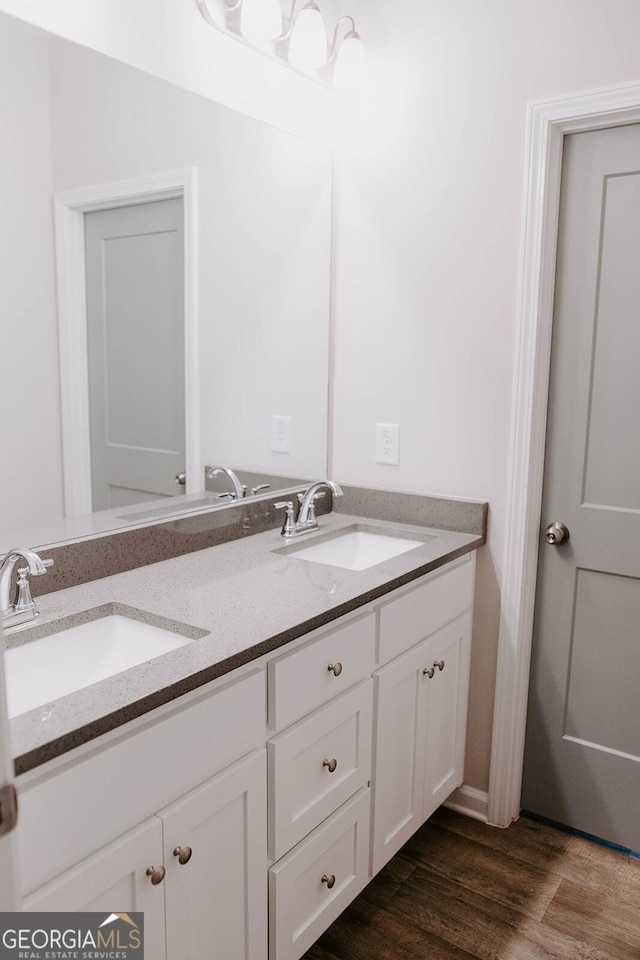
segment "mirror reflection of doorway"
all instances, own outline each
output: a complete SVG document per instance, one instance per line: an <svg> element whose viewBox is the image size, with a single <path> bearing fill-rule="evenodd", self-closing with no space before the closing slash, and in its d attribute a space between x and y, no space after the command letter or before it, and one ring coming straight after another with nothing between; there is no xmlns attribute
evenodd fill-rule
<svg viewBox="0 0 640 960"><path fill-rule="evenodd" d="M175 481L185 468L184 276L183 199L166 199L93 212L84 214L85 236L92 510L116 508L184 493L184 486Z"/></svg>

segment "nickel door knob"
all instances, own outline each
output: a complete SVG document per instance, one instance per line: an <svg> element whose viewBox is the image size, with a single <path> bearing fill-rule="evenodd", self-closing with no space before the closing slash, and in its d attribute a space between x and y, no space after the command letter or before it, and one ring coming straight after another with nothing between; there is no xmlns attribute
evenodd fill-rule
<svg viewBox="0 0 640 960"><path fill-rule="evenodd" d="M176 475L175 480L179 485L185 485L186 483L186 473L183 472Z"/></svg>
<svg viewBox="0 0 640 960"><path fill-rule="evenodd" d="M150 878L152 885L159 885L164 879L166 873L165 868L161 866L159 867L149 866L146 871L146 875Z"/></svg>
<svg viewBox="0 0 640 960"><path fill-rule="evenodd" d="M332 889L335 883L336 879L335 875L331 874L331 875L324 874L322 878L322 883L326 883L328 889Z"/></svg>
<svg viewBox="0 0 640 960"><path fill-rule="evenodd" d="M336 678L342 673L343 667L339 661L334 664L328 664L328 671L333 673Z"/></svg>
<svg viewBox="0 0 640 960"><path fill-rule="evenodd" d="M568 542L570 538L570 532L564 523L557 521L547 526L545 533L545 538L548 543L552 545L557 545Z"/></svg>
<svg viewBox="0 0 640 960"><path fill-rule="evenodd" d="M326 767L330 773L336 772L337 764L337 759L330 760L326 759L323 762L323 767Z"/></svg>
<svg viewBox="0 0 640 960"><path fill-rule="evenodd" d="M192 848L188 846L184 847L177 846L173 851L173 855L178 858L179 865L184 865L190 861L192 854Z"/></svg>

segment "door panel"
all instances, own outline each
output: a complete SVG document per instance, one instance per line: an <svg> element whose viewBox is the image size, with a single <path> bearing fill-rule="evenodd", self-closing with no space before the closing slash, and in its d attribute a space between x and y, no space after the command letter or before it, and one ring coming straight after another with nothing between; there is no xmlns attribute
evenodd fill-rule
<svg viewBox="0 0 640 960"><path fill-rule="evenodd" d="M166 866L167 954L169 960L206 960L216 958L227 960L266 960L267 925L266 756L264 750L256 751L226 769L161 812L164 835L164 862ZM192 850L186 863L179 862L175 850L188 847Z"/></svg>
<svg viewBox="0 0 640 960"><path fill-rule="evenodd" d="M523 808L640 851L640 821L637 815L637 798L640 794L640 713L637 696L640 678L640 439L637 425L640 408L640 325L637 320L640 294L640 128L636 125L572 135L565 138L541 539L523 791ZM544 528L557 519L570 529L570 542L555 546L545 543Z"/></svg>
<svg viewBox="0 0 640 960"><path fill-rule="evenodd" d="M183 489L174 480L185 464L183 223L182 200L172 199L85 214L92 491L94 511L182 493Z"/></svg>
<svg viewBox="0 0 640 960"><path fill-rule="evenodd" d="M471 614L466 614L441 630L432 638L430 650L430 662L436 666L436 672L428 682L427 745L425 769L425 786L423 818L427 819L463 781L469 677L471 635Z"/></svg>
<svg viewBox="0 0 640 960"><path fill-rule="evenodd" d="M162 861L162 828L159 819L152 818L37 890L24 900L23 910L39 912L77 911L88 912L144 912L144 938L147 955L156 960L165 960L165 920L164 887L152 884L145 870L150 866L160 866Z"/></svg>
<svg viewBox="0 0 640 960"><path fill-rule="evenodd" d="M640 172L608 176L604 181L597 312L594 334L588 441L586 448L584 502L607 509L640 510L640 434L638 430L638 394L636 386L640 353L640 325L638 321L638 305L640 301L640 273L636 255L640 248Z"/></svg>

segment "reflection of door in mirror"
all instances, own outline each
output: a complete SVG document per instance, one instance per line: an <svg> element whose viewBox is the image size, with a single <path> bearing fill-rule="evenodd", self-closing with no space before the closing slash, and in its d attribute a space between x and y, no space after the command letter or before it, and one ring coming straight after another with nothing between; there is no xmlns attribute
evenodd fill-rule
<svg viewBox="0 0 640 960"><path fill-rule="evenodd" d="M164 200L85 213L85 233L92 504L94 511L124 506L184 492L174 479L185 470L184 353L184 290L183 215L181 198Z"/></svg>

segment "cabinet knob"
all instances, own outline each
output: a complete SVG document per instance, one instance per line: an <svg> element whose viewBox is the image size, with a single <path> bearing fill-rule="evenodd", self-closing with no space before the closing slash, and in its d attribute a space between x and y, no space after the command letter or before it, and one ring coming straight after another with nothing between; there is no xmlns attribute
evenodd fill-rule
<svg viewBox="0 0 640 960"><path fill-rule="evenodd" d="M179 865L184 865L188 863L192 856L192 848L188 846L184 847L177 846L173 851L173 855L178 858Z"/></svg>
<svg viewBox="0 0 640 960"><path fill-rule="evenodd" d="M328 671L333 673L335 677L339 677L342 672L343 666L339 661L334 664L328 664Z"/></svg>
<svg viewBox="0 0 640 960"><path fill-rule="evenodd" d="M433 665L435 669L435 667L437 667L439 671L443 671L445 667L445 661L443 660L436 660Z"/></svg>
<svg viewBox="0 0 640 960"><path fill-rule="evenodd" d="M166 871L164 867L159 867L149 866L146 871L146 875L150 878L152 885L157 885L163 882L165 877Z"/></svg>
<svg viewBox="0 0 640 960"><path fill-rule="evenodd" d="M337 766L337 759L327 760L326 758L323 762L323 767L326 767L331 774L336 770Z"/></svg>
<svg viewBox="0 0 640 960"><path fill-rule="evenodd" d="M324 874L322 877L322 883L326 883L328 889L330 889L334 886L336 879L335 875L330 875Z"/></svg>
<svg viewBox="0 0 640 960"><path fill-rule="evenodd" d="M433 667L427 668L425 667L423 670L423 675L427 675L429 679L433 678L433 677L435 673L435 667L431 666Z"/></svg>

